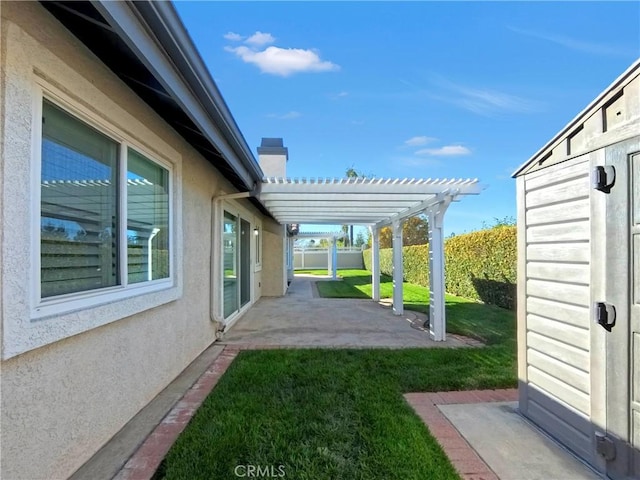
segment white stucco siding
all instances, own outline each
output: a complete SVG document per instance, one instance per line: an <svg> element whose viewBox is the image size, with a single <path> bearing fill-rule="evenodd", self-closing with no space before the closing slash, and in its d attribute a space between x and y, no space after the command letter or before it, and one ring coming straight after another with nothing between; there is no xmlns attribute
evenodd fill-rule
<svg viewBox="0 0 640 480"><path fill-rule="evenodd" d="M589 285L590 237L589 202L590 184L588 155L556 165L525 176L526 278L526 366L528 383L553 399L559 400L582 415L589 416L590 406L589 350L590 346L590 294Z"/></svg>
<svg viewBox="0 0 640 480"><path fill-rule="evenodd" d="M1 479L40 479L67 478L188 365L200 353L215 340L216 325L210 321L211 200L214 195L234 190L223 177L77 40L37 2L2 2L0 110L3 114L2 141L1 217L3 224L0 248L2 252L2 304L3 343L11 349L16 338L23 352L2 361L1 434ZM152 152L175 163L174 200L176 233L172 247L175 255L176 275L174 288L132 300L134 315L122 301L104 305L89 313L78 311L64 317L30 321L31 257L31 220L37 212L29 195L37 185L30 179L33 144L34 81L36 77L53 84L109 124L115 125ZM65 322L79 328L63 339L39 344L42 336L59 334ZM81 328L101 316L112 320L92 329ZM28 325L37 325L38 329L28 330ZM169 298L160 298L169 291Z"/></svg>

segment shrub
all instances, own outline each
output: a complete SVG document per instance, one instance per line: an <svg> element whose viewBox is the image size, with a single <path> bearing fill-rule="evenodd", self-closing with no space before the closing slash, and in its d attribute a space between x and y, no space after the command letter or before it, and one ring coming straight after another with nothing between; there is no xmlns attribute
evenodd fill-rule
<svg viewBox="0 0 640 480"><path fill-rule="evenodd" d="M511 309L515 308L515 292L517 259L516 230L515 226L498 226L493 228L456 236L445 240L445 289L449 293ZM403 272L405 281L428 287L429 283L428 245L403 247ZM392 249L380 249L380 272L392 276ZM371 248L363 252L365 268L371 271Z"/></svg>

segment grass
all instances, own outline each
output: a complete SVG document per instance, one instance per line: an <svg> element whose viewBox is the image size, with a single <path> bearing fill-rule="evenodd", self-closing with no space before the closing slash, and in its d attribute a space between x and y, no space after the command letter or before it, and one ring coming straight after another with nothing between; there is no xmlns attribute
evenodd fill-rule
<svg viewBox="0 0 640 480"><path fill-rule="evenodd" d="M516 341L516 327L514 313L508 310L495 306L482 304L468 299L447 294L445 297L447 322L447 331L476 338L489 345L503 344L511 347L515 355ZM341 280L329 280L316 283L320 296L328 298L371 298L372 294L371 275L367 270L338 270ZM405 282L403 286L403 300L405 308L426 313L429 307L429 290L425 287ZM391 298L393 291L392 278L386 275L381 275L380 292L381 298ZM326 270L308 270L304 272L319 275L326 275Z"/></svg>
<svg viewBox="0 0 640 480"><path fill-rule="evenodd" d="M486 341L484 348L379 350L274 350L241 352L170 451L155 477L171 479L234 479L236 465L274 467L276 475L284 469L286 479L455 479L459 478L438 444L401 396L407 391L432 391L514 387L516 383L515 338L515 320L512 312L447 295L448 331L471 334ZM340 271L342 282L318 282L318 286L326 283L338 296L346 293L336 284L341 284L367 295L366 271ZM426 309L426 289L416 290L405 285L405 306L417 309ZM389 279L384 279L383 289L388 288Z"/></svg>

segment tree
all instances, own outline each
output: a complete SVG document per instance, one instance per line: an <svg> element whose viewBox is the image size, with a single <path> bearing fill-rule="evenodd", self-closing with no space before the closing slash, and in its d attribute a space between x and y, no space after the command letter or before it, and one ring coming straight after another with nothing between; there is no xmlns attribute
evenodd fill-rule
<svg viewBox="0 0 640 480"><path fill-rule="evenodd" d="M493 222L489 224L486 220L482 222L482 230L489 229L498 228L508 226L516 226L516 221L515 217L511 216L506 216L502 218L494 217Z"/></svg>
<svg viewBox="0 0 640 480"><path fill-rule="evenodd" d="M345 170L345 174L347 178L371 178L375 177L375 175L357 171L353 165ZM354 225L343 225L342 229L345 234L349 234L345 238L345 246L354 246Z"/></svg>
<svg viewBox="0 0 640 480"><path fill-rule="evenodd" d="M356 237L354 245L361 248L362 246L366 244L366 240L362 232L359 232Z"/></svg>
<svg viewBox="0 0 640 480"><path fill-rule="evenodd" d="M402 227L403 235L403 246L416 245L420 245L428 243L428 221L426 216L422 215L411 217L404 222ZM393 235L392 227L384 227L380 230L379 237L379 242L380 248L391 248Z"/></svg>

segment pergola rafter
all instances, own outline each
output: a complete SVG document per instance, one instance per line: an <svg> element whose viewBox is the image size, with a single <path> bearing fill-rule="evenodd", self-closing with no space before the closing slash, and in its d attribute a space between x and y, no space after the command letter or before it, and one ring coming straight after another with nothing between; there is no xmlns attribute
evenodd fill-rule
<svg viewBox="0 0 640 480"><path fill-rule="evenodd" d="M382 227L391 226L393 231L393 276L394 280L393 299L393 310L396 315L403 315L402 292L402 223L409 218L423 213L429 216L430 316L430 334L433 339L439 341L445 340L444 281L443 225L444 215L450 203L466 195L480 194L481 188L477 179L433 179L351 178L333 179L329 178L307 179L272 177L263 180L260 193L260 200L278 222L284 224L299 223L337 225L359 225L368 226L373 234L372 257L373 300L380 300L378 233Z"/></svg>

